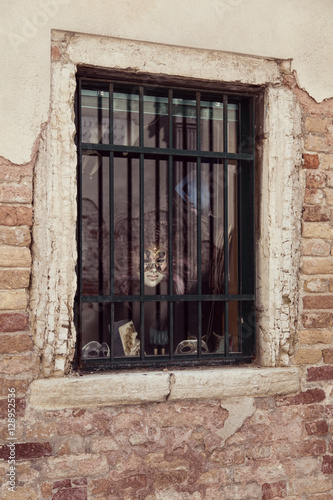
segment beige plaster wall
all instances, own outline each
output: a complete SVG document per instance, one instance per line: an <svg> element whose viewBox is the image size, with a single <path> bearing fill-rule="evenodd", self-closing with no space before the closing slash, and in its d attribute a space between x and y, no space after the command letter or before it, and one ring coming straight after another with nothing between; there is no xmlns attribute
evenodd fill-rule
<svg viewBox="0 0 333 500"><path fill-rule="evenodd" d="M235 52L275 58L293 59L292 64L300 84L317 102L333 96L333 32L331 28L333 19L333 0L278 0L208 0L204 3L200 0L91 0L0 0L0 59L3 78L0 101L0 127L1 131L0 154L15 163L23 163L29 161L33 144L40 131L41 123L48 120L50 89L50 41L51 29L58 29L176 45Z"/></svg>

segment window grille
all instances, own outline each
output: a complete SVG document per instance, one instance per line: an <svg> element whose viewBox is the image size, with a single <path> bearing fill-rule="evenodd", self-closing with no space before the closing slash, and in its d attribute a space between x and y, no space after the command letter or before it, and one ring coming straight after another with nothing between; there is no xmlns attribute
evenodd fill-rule
<svg viewBox="0 0 333 500"><path fill-rule="evenodd" d="M75 313L78 341L77 358L79 367L90 370L146 366L222 364L251 362L255 353L255 238L254 223L255 185L254 96L193 88L125 80L78 76L76 107L78 160L78 285Z"/></svg>

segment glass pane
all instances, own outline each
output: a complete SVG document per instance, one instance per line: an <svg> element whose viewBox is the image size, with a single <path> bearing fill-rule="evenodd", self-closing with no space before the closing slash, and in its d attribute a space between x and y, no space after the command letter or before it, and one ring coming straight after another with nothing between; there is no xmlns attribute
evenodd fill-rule
<svg viewBox="0 0 333 500"><path fill-rule="evenodd" d="M115 279L114 290L116 295L136 295L140 293L140 281L139 266L140 244L139 207L139 160L137 156L128 154L129 155L116 154L114 160L114 211L115 215L114 226L114 247Z"/></svg>
<svg viewBox="0 0 333 500"><path fill-rule="evenodd" d="M173 99L173 147L179 149L184 149L193 150L197 149L197 139L196 106L195 94L191 99L181 97L175 96Z"/></svg>
<svg viewBox="0 0 333 500"><path fill-rule="evenodd" d="M201 102L200 129L201 127L201 149L203 150L219 152L223 152L223 102L217 99L212 101L206 100L203 94Z"/></svg>
<svg viewBox="0 0 333 500"><path fill-rule="evenodd" d="M240 309L241 303L234 301L229 302L229 352L241 352L240 329L241 317L240 313Z"/></svg>
<svg viewBox="0 0 333 500"><path fill-rule="evenodd" d="M223 181L223 160L211 161L206 161L203 159L201 165L201 261L202 283L202 293L207 294L220 294L224 293L224 243L223 218L224 208Z"/></svg>
<svg viewBox="0 0 333 500"><path fill-rule="evenodd" d="M145 93L144 100L144 144L146 147L167 148L169 145L169 131L168 108L168 98L167 93L159 94L148 89Z"/></svg>
<svg viewBox="0 0 333 500"><path fill-rule="evenodd" d="M83 303L81 316L82 326L82 357L85 361L87 359L108 358L110 355L110 304Z"/></svg>
<svg viewBox="0 0 333 500"><path fill-rule="evenodd" d="M236 161L230 161L228 164L228 203L229 205L228 210L229 244L229 270L228 274L229 288L229 294L239 294L239 282L238 271L239 255L238 224L239 216L238 212L239 198L238 192L239 188L239 169Z"/></svg>
<svg viewBox="0 0 333 500"><path fill-rule="evenodd" d="M174 353L176 356L181 355L197 355L198 320L198 302L179 302L174 304Z"/></svg>
<svg viewBox="0 0 333 500"><path fill-rule="evenodd" d="M237 153L238 137L238 115L239 117L238 108L238 104L228 104L228 153Z"/></svg>
<svg viewBox="0 0 333 500"><path fill-rule="evenodd" d="M81 115L82 141L89 143L101 143L105 144L109 143L109 92L102 90L96 90L82 89L81 94L81 104L82 108Z"/></svg>
<svg viewBox="0 0 333 500"><path fill-rule="evenodd" d="M224 354L225 352L225 303L216 301L208 301L202 303L202 339L207 346L203 346L203 354L211 353Z"/></svg>
<svg viewBox="0 0 333 500"><path fill-rule="evenodd" d="M121 88L114 87L114 145L120 145L139 146L139 101L138 88Z"/></svg>
<svg viewBox="0 0 333 500"><path fill-rule="evenodd" d="M98 154L85 154L82 158L82 293L85 295L95 295L108 294L110 286L110 244L109 221L109 158L99 156Z"/></svg>
<svg viewBox="0 0 333 500"><path fill-rule="evenodd" d="M173 169L174 191L173 222L173 272L174 294L190 294L197 293L197 164L191 158L175 158Z"/></svg>

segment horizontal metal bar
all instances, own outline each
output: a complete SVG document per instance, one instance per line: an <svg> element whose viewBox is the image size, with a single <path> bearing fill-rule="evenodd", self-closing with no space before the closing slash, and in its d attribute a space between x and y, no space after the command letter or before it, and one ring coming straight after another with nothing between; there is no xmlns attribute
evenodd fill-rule
<svg viewBox="0 0 333 500"><path fill-rule="evenodd" d="M82 302L87 303L111 303L140 302L184 302L207 301L219 301L223 302L228 301L254 301L255 295L253 294L245 294L241 295L177 295L149 295L113 296L109 295L99 296L94 296L82 295Z"/></svg>
<svg viewBox="0 0 333 500"><path fill-rule="evenodd" d="M81 146L82 150L89 151L119 152L129 153L162 155L181 156L188 156L198 158L214 158L218 159L243 160L254 161L254 154L236 153L228 153L207 151L195 150L189 150L170 148L160 148L133 146L87 143L82 143Z"/></svg>

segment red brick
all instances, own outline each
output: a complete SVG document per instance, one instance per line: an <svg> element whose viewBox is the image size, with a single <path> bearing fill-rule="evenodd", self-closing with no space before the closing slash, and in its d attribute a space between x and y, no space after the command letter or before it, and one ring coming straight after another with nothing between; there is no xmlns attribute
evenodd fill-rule
<svg viewBox="0 0 333 500"><path fill-rule="evenodd" d="M70 488L59 490L52 498L52 500L87 500L87 488L85 487L81 487L77 488Z"/></svg>
<svg viewBox="0 0 333 500"><path fill-rule="evenodd" d="M310 389L304 392L302 392L294 396L284 398L280 398L276 400L276 407L284 406L310 404L323 401L325 398L325 392L321 389L315 388L317 389Z"/></svg>
<svg viewBox="0 0 333 500"><path fill-rule="evenodd" d="M313 169L317 169L319 165L319 158L318 154L308 154L304 153L303 156L304 161L303 168Z"/></svg>
<svg viewBox="0 0 333 500"><path fill-rule="evenodd" d="M0 332L8 332L23 331L27 328L28 324L28 315L25 313L2 313L0 316Z"/></svg>
<svg viewBox="0 0 333 500"><path fill-rule="evenodd" d="M1 399L3 397L7 398L8 394L8 388L15 388L15 392L16 396L24 396L26 393L28 389L29 385L29 381L27 380L17 380L2 378L0 378L0 395Z"/></svg>
<svg viewBox="0 0 333 500"><path fill-rule="evenodd" d="M51 57L52 61L56 61L60 60L61 56L60 52L59 47L55 46L52 46L51 49Z"/></svg>
<svg viewBox="0 0 333 500"><path fill-rule="evenodd" d="M24 398L16 398L15 401L15 412L16 416L23 416L25 412L26 404L26 402ZM0 418L7 418L8 414L8 399L2 399L4 400L0 400ZM9 384L8 383L7 390L7 394L10 394L8 390L8 388L9 388L13 387Z"/></svg>
<svg viewBox="0 0 333 500"><path fill-rule="evenodd" d="M325 420L321 420L319 421L307 423L305 424L308 435L326 435L328 432L328 425L326 421Z"/></svg>
<svg viewBox="0 0 333 500"><path fill-rule="evenodd" d="M66 479L64 480L60 480L53 482L52 489L65 488L69 488L73 485L71 485L71 481L70 479Z"/></svg>
<svg viewBox="0 0 333 500"><path fill-rule="evenodd" d="M333 349L325 349L322 351L324 363L327 364L333 364Z"/></svg>
<svg viewBox="0 0 333 500"><path fill-rule="evenodd" d="M0 201L4 203L11 203L9 202L18 203L32 203L32 185L16 184L9 184L7 185L0 185Z"/></svg>
<svg viewBox="0 0 333 500"><path fill-rule="evenodd" d="M312 172L308 171L307 174L306 183L306 187L310 189L324 188L326 185L326 173L325 173L321 171Z"/></svg>
<svg viewBox="0 0 333 500"><path fill-rule="evenodd" d="M333 456L329 456L327 455L323 457L323 461L321 471L325 474L333 474Z"/></svg>
<svg viewBox="0 0 333 500"><path fill-rule="evenodd" d="M318 367L312 367L308 368L307 379L309 381L329 380L333 380L333 366L322 366Z"/></svg>
<svg viewBox="0 0 333 500"><path fill-rule="evenodd" d="M32 226L32 207L14 206L0 206L0 225L11 226L16 226L25 225Z"/></svg>
<svg viewBox="0 0 333 500"><path fill-rule="evenodd" d="M284 481L278 481L280 482L273 483L267 484L269 483L264 483L262 486L262 500L270 500L274 498L287 498L287 483Z"/></svg>
<svg viewBox="0 0 333 500"><path fill-rule="evenodd" d="M323 222L331 220L330 219L330 211L329 207L316 205L317 206L308 206L304 207L303 212L303 220L309 222L318 222L323 221Z"/></svg>
<svg viewBox="0 0 333 500"><path fill-rule="evenodd" d="M321 204L324 198L324 192L320 189L305 189L304 203L312 205L316 205Z"/></svg>
<svg viewBox="0 0 333 500"><path fill-rule="evenodd" d="M39 458L52 455L52 448L50 443L46 442L47 443L17 443L15 447L16 460L24 460L28 459ZM7 445L5 445L0 447L0 458L8 460L9 449Z"/></svg>
<svg viewBox="0 0 333 500"><path fill-rule="evenodd" d="M52 493L52 489L50 484L48 483L42 483L41 486L41 493L43 498L48 499L51 497Z"/></svg>
<svg viewBox="0 0 333 500"><path fill-rule="evenodd" d="M80 478L72 480L72 484L75 485L87 485L87 478Z"/></svg>
<svg viewBox="0 0 333 500"><path fill-rule="evenodd" d="M333 325L333 314L330 312L320 312L316 313L303 313L302 316L302 321L305 328L324 328L329 327Z"/></svg>
<svg viewBox="0 0 333 500"><path fill-rule="evenodd" d="M32 351L34 346L32 340L28 334L22 334L20 335L0 335L0 354L7 354L17 352Z"/></svg>
<svg viewBox="0 0 333 500"><path fill-rule="evenodd" d="M333 295L318 295L314 296L307 296L303 298L303 305L304 309L332 309L333 307Z"/></svg>
<svg viewBox="0 0 333 500"><path fill-rule="evenodd" d="M318 440L310 439L309 441L305 441L302 445L301 450L302 455L305 456L320 456L325 454L326 452L326 444L325 440L322 439Z"/></svg>
<svg viewBox="0 0 333 500"><path fill-rule="evenodd" d="M333 405L327 405L326 407L327 417L329 418L333 418Z"/></svg>

